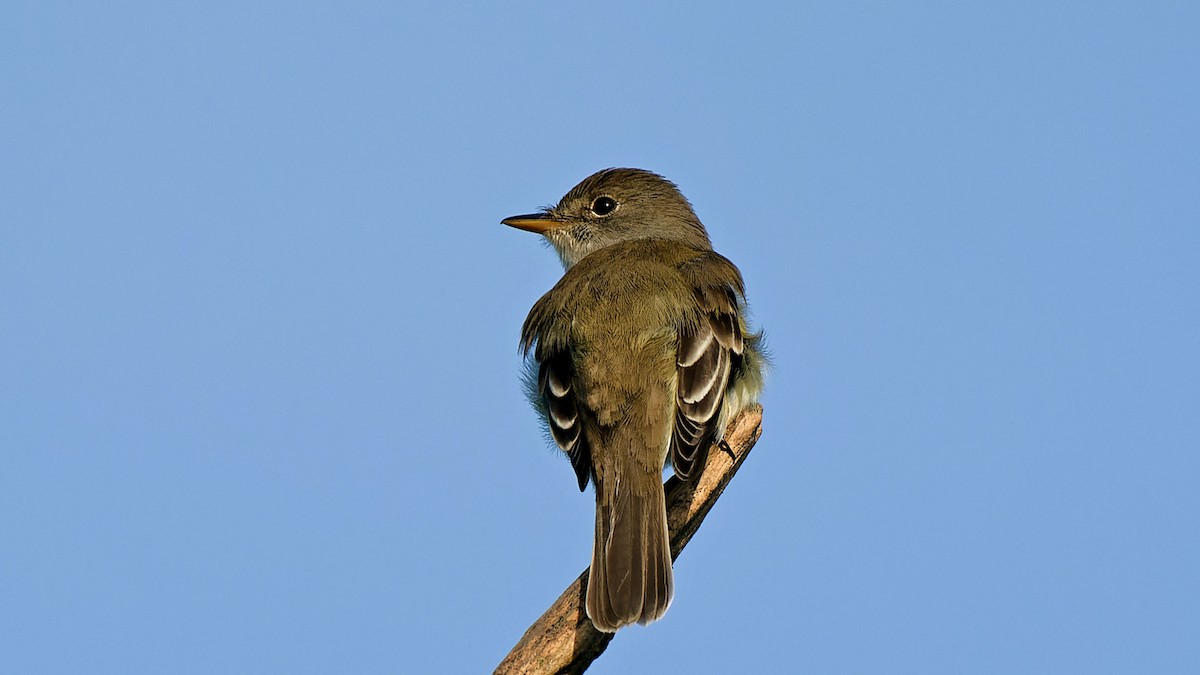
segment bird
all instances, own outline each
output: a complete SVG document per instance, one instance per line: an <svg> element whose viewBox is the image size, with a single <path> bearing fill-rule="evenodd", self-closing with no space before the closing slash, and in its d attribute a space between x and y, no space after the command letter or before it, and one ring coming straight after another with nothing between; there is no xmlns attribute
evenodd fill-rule
<svg viewBox="0 0 1200 675"><path fill-rule="evenodd" d="M645 625L662 618L674 597L674 583L662 478L667 465L682 480L694 479L703 469L710 446L722 441L727 421L759 399L767 362L761 334L749 330L743 275L732 262L715 251L705 228L675 183L644 169L608 168L585 178L554 205L538 212L502 219L502 224L542 235L557 253L565 270L560 280L533 305L521 329L520 348L526 359L526 392L558 448L570 459L581 492L591 482L595 488L595 529L585 608L595 629L610 633L633 623Z"/></svg>

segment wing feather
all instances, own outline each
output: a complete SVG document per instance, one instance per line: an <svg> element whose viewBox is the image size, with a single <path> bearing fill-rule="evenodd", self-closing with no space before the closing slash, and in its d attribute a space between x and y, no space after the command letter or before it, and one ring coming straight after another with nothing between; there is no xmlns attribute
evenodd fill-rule
<svg viewBox="0 0 1200 675"><path fill-rule="evenodd" d="M671 457L675 473L682 479L690 478L703 468L709 446L718 440L723 430L718 428L732 368L738 363L745 347L739 298L741 287L740 276L734 276L724 283L704 284L705 275L698 274L693 278L696 283L694 293L702 315L695 326L686 326L680 331L677 348L676 407L675 422L671 444ZM728 262L714 255L697 260L698 266L710 267Z"/></svg>
<svg viewBox="0 0 1200 675"><path fill-rule="evenodd" d="M569 457L581 491L586 488L591 470L591 454L586 439L581 433L578 405L572 385L573 374L569 352L561 351L549 355L540 361L537 394L544 400L548 427L557 446Z"/></svg>

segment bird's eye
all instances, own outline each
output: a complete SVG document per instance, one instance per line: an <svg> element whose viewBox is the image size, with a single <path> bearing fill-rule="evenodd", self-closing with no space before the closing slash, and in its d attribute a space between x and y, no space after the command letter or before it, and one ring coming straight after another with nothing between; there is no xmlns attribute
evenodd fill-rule
<svg viewBox="0 0 1200 675"><path fill-rule="evenodd" d="M595 199L591 207L592 212L598 216L605 216L616 210L618 206L618 202L612 198L607 196L602 196Z"/></svg>

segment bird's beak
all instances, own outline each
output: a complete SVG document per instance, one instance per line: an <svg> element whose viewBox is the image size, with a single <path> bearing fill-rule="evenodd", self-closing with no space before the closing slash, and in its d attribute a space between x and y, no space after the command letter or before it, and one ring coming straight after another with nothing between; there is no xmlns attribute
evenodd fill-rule
<svg viewBox="0 0 1200 675"><path fill-rule="evenodd" d="M523 230L543 234L565 225L565 221L555 217L547 212L532 214L520 215L507 218L501 221L503 224Z"/></svg>

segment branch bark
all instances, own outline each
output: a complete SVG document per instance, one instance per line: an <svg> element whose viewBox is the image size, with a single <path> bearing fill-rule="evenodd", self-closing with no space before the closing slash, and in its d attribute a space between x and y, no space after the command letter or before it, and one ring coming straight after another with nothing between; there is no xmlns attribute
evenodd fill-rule
<svg viewBox="0 0 1200 675"><path fill-rule="evenodd" d="M582 673L608 646L616 634L597 631L587 617L584 605L588 572L586 569L529 629L495 670L496 675L555 673L567 674ZM704 471L695 480L685 482L673 476L664 484L672 559L676 559L698 528L761 435L762 407L754 405L731 421L725 435L726 446L711 447Z"/></svg>

